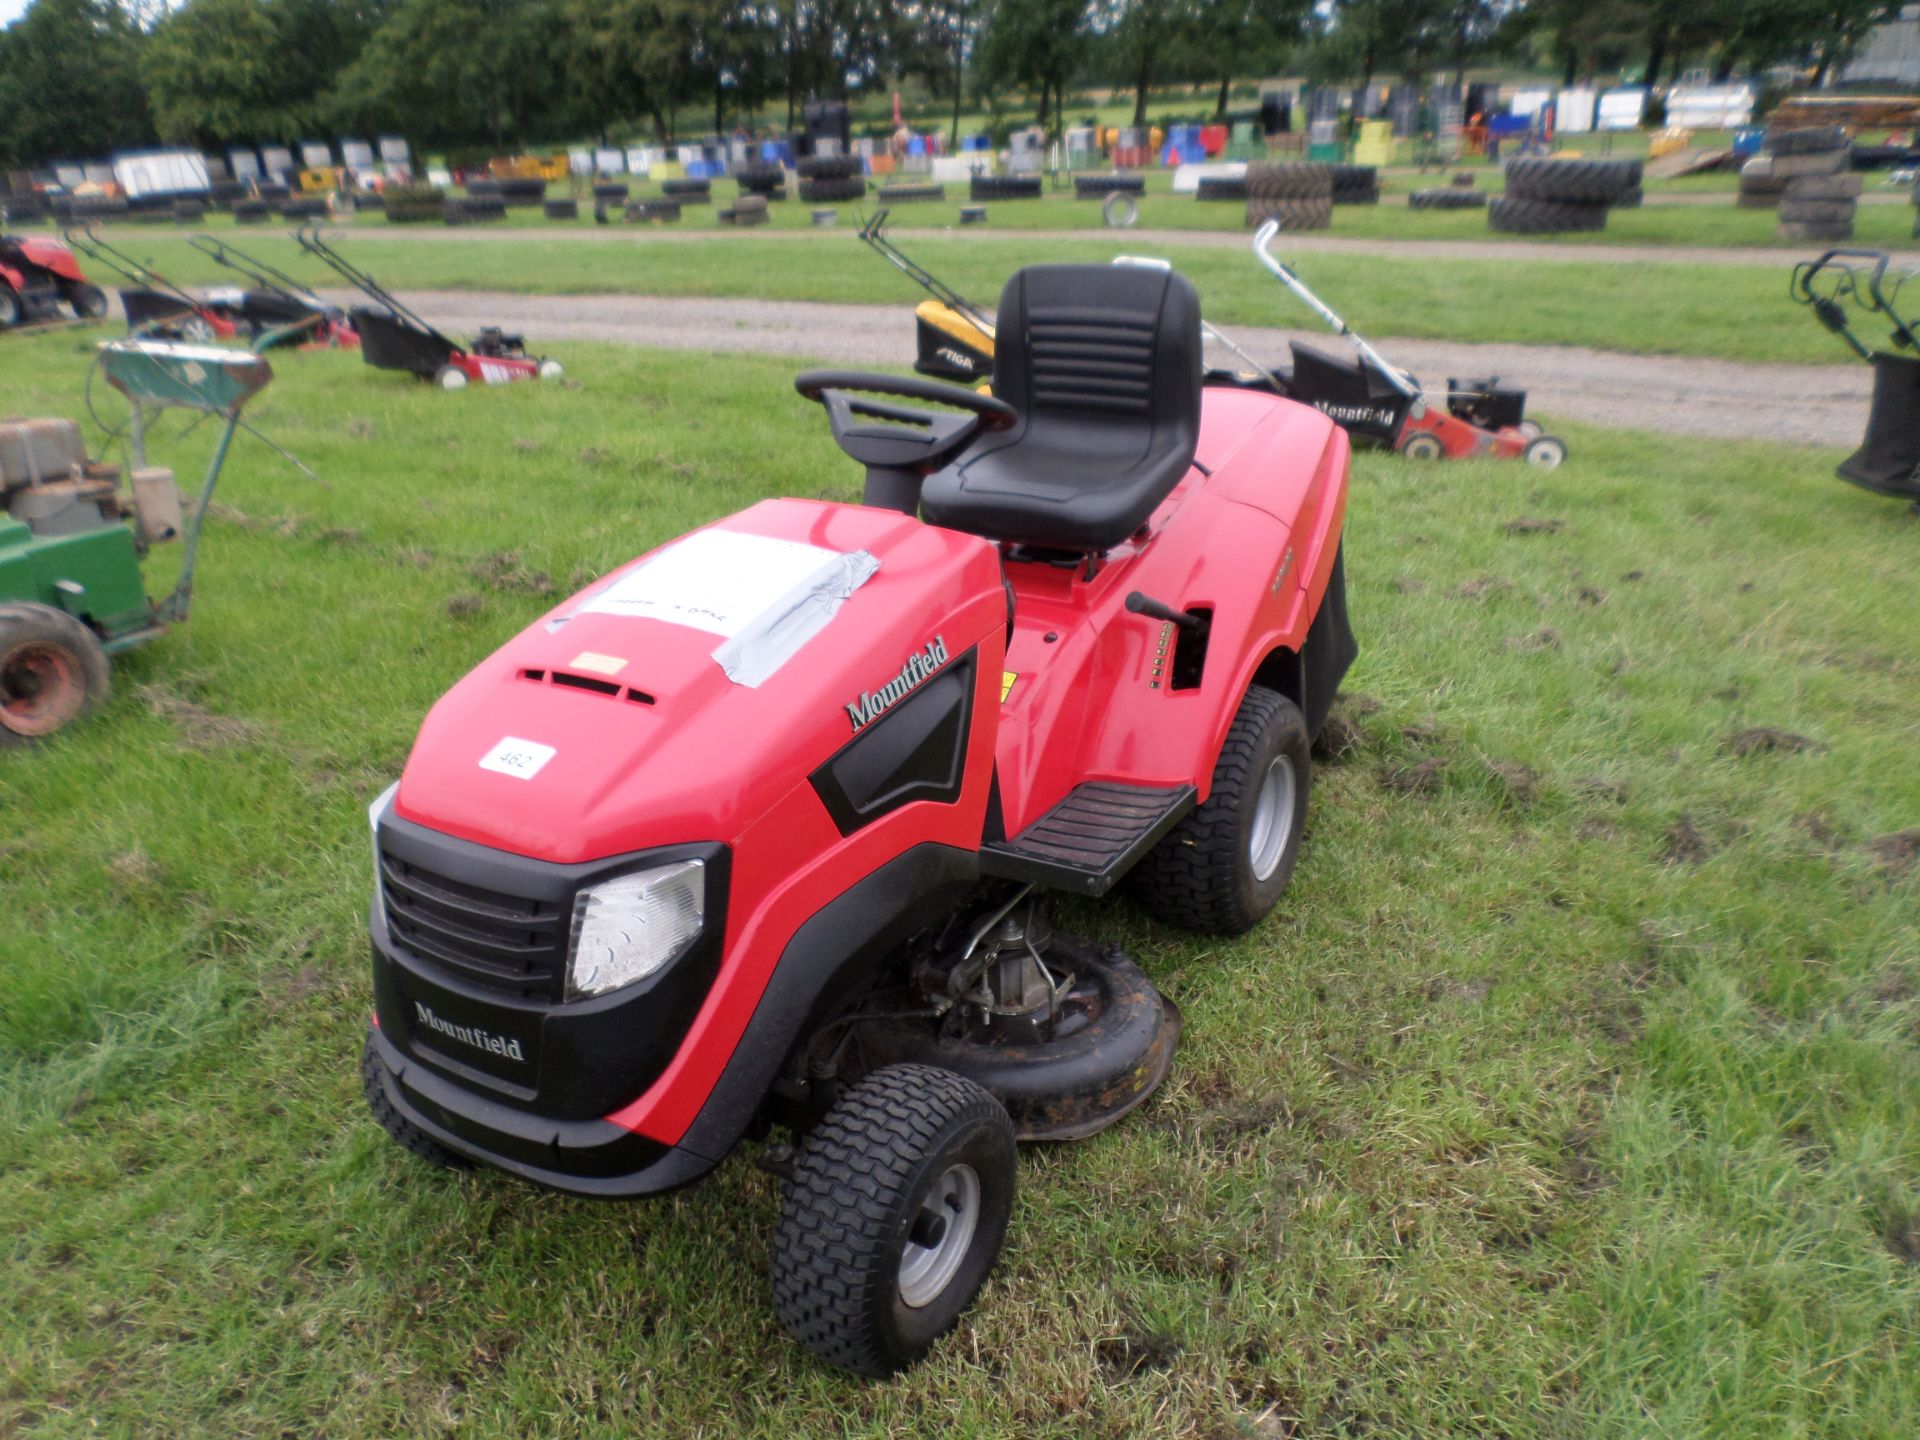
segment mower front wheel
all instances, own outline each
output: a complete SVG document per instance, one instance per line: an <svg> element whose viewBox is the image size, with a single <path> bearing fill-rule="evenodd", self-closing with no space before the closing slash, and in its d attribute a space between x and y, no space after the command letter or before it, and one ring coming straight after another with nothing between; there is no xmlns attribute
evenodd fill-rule
<svg viewBox="0 0 1920 1440"><path fill-rule="evenodd" d="M1303 835L1311 778L1310 739L1304 715L1292 701L1272 690L1252 685L1244 696L1217 762L1208 799L1185 818L1141 862L1134 872L1136 888L1144 904L1162 920L1204 933L1236 936L1253 928L1274 908L1290 881Z"/></svg>
<svg viewBox="0 0 1920 1440"><path fill-rule="evenodd" d="M1541 433L1530 440L1521 454L1524 462L1534 467L1549 470L1557 468L1567 457L1567 446L1559 438Z"/></svg>
<svg viewBox="0 0 1920 1440"><path fill-rule="evenodd" d="M562 378L565 372L561 363L555 360L547 359L540 361L537 374L540 380L552 380Z"/></svg>
<svg viewBox="0 0 1920 1440"><path fill-rule="evenodd" d="M78 318L89 320L96 320L106 317L109 309L107 297L100 287L90 284L78 284L67 286L64 296Z"/></svg>
<svg viewBox="0 0 1920 1440"><path fill-rule="evenodd" d="M821 1359L857 1374L881 1379L918 1361L955 1323L982 1287L1002 1247L1015 1191L1015 1136L1007 1111L984 1088L955 1073L927 1065L900 1064L873 1071L845 1092L803 1142L783 1192L771 1259L775 1309L787 1331Z"/></svg>
<svg viewBox="0 0 1920 1440"><path fill-rule="evenodd" d="M1417 431L1403 437L1396 448L1404 458L1422 461L1442 460L1445 456L1445 446L1438 436L1428 431Z"/></svg>
<svg viewBox="0 0 1920 1440"><path fill-rule="evenodd" d="M468 376L461 370L450 364L441 367L433 377L434 383L440 388L447 390L458 390L466 388L469 383Z"/></svg>
<svg viewBox="0 0 1920 1440"><path fill-rule="evenodd" d="M19 745L51 735L105 700L110 688L110 663L97 637L83 623L64 612L38 603L0 604L0 746Z"/></svg>

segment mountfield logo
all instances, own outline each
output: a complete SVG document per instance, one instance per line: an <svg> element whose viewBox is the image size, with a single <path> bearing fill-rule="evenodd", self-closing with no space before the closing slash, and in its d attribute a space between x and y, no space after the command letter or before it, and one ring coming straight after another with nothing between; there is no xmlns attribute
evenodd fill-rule
<svg viewBox="0 0 1920 1440"><path fill-rule="evenodd" d="M414 1001L416 1017L421 1025L439 1035L471 1047L524 1063L525 1057L520 1040L493 1034L485 1029L456 1024L439 1016L422 1003Z"/></svg>
<svg viewBox="0 0 1920 1440"><path fill-rule="evenodd" d="M949 657L943 638L936 636L924 649L914 652L907 660L897 675L877 691L863 693L857 702L845 704L854 732L862 730L918 687L945 665Z"/></svg>

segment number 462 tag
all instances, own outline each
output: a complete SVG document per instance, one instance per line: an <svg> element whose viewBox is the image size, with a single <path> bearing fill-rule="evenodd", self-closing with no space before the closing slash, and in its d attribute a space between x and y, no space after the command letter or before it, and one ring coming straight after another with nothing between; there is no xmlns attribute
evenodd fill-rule
<svg viewBox="0 0 1920 1440"><path fill-rule="evenodd" d="M480 768L524 779L532 779L557 752L554 747L514 737L504 737L478 762Z"/></svg>

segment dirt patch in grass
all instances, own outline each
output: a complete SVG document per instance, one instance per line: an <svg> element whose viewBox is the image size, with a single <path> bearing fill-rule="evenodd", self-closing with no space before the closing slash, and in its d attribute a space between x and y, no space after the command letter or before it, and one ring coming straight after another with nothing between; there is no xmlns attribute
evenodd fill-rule
<svg viewBox="0 0 1920 1440"><path fill-rule="evenodd" d="M467 619L480 612L485 606L481 597L470 593L461 593L449 598L445 605L445 610L449 617L456 619Z"/></svg>
<svg viewBox="0 0 1920 1440"><path fill-rule="evenodd" d="M1574 789L1581 795L1618 804L1625 804L1629 796L1629 789L1625 784L1613 781L1601 776L1587 776L1574 781Z"/></svg>
<svg viewBox="0 0 1920 1440"><path fill-rule="evenodd" d="M1484 575L1461 583L1452 592L1455 598L1468 599L1478 599L1490 594L1507 592L1513 588L1512 582L1503 577L1488 575Z"/></svg>
<svg viewBox="0 0 1920 1440"><path fill-rule="evenodd" d="M422 548L406 548L397 552L395 558L400 564L424 571L432 567L435 558L431 552Z"/></svg>
<svg viewBox="0 0 1920 1440"><path fill-rule="evenodd" d="M1411 594L1424 592L1428 587L1426 582L1414 577L1402 575L1397 577L1390 583L1390 587L1395 593L1404 594Z"/></svg>
<svg viewBox="0 0 1920 1440"><path fill-rule="evenodd" d="M165 870L138 845L131 850L114 856L108 867L109 875L116 890L123 896L155 890L165 882Z"/></svg>
<svg viewBox="0 0 1920 1440"><path fill-rule="evenodd" d="M1526 635L1509 636L1505 641L1506 648L1517 653L1535 653L1559 649L1563 643L1559 632L1551 627L1543 627Z"/></svg>
<svg viewBox="0 0 1920 1440"><path fill-rule="evenodd" d="M1757 726L1741 730L1726 738L1725 749L1737 757L1776 752L1794 753L1803 752L1814 748L1814 742L1807 737L1775 727Z"/></svg>
<svg viewBox="0 0 1920 1440"><path fill-rule="evenodd" d="M1828 851L1837 850L1840 846L1839 830L1828 815L1818 811L1808 811L1797 816L1790 822L1793 828L1804 834L1816 845Z"/></svg>
<svg viewBox="0 0 1920 1440"><path fill-rule="evenodd" d="M1606 603L1609 593L1597 587L1589 586L1581 586L1576 593L1580 603L1592 607L1597 607Z"/></svg>
<svg viewBox="0 0 1920 1440"><path fill-rule="evenodd" d="M1517 805L1531 805L1539 796L1541 778L1537 772L1527 765L1515 761L1491 760L1487 762L1490 772L1505 790L1507 798Z"/></svg>
<svg viewBox="0 0 1920 1440"><path fill-rule="evenodd" d="M1438 757L1428 756L1412 762L1394 763L1382 766L1375 777L1383 788L1401 795L1429 795L1437 793L1441 785L1445 761Z"/></svg>
<svg viewBox="0 0 1920 1440"><path fill-rule="evenodd" d="M1506 522L1504 528L1505 534L1512 535L1552 534L1564 531L1567 523L1564 519L1543 517L1519 517Z"/></svg>
<svg viewBox="0 0 1920 1440"><path fill-rule="evenodd" d="M1109 1379L1117 1383L1132 1379L1144 1372L1164 1371L1170 1369L1178 1358L1182 1348L1176 1339L1163 1334L1127 1331L1119 1335L1096 1341L1094 1351L1096 1360Z"/></svg>
<svg viewBox="0 0 1920 1440"><path fill-rule="evenodd" d="M1920 828L1913 828L1876 837L1867 846L1868 852L1881 867L1900 875L1911 873L1920 862Z"/></svg>
<svg viewBox="0 0 1920 1440"><path fill-rule="evenodd" d="M468 569L475 580L488 589L499 592L552 595L557 587L547 571L531 568L518 551L504 551L485 556Z"/></svg>
<svg viewBox="0 0 1920 1440"><path fill-rule="evenodd" d="M173 723L179 729L181 746L190 750L211 751L258 743L266 737L266 728L255 721L217 714L157 684L139 686L136 694L153 714Z"/></svg>
<svg viewBox="0 0 1920 1440"><path fill-rule="evenodd" d="M363 532L355 528L342 526L329 528L320 532L317 538L322 544L344 547L358 546L364 539Z"/></svg>
<svg viewBox="0 0 1920 1440"><path fill-rule="evenodd" d="M1714 853L1715 847L1708 836L1689 815L1682 815L1670 827L1666 836L1663 858L1669 864L1701 864Z"/></svg>

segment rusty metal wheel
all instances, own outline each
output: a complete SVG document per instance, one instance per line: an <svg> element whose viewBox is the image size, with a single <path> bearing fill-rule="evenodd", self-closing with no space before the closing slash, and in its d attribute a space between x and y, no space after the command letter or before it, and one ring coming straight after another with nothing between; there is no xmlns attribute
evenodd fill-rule
<svg viewBox="0 0 1920 1440"><path fill-rule="evenodd" d="M97 639L75 618L38 603L0 606L0 744L17 744L49 736L104 700L109 684L108 661Z"/></svg>

